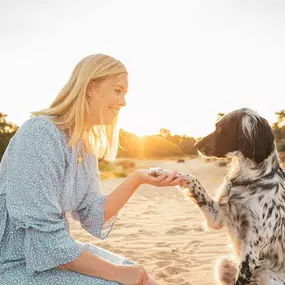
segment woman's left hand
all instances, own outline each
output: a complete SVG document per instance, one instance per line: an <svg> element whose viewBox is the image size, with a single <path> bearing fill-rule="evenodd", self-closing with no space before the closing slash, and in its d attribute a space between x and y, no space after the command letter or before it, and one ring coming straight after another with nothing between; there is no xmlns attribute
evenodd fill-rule
<svg viewBox="0 0 285 285"><path fill-rule="evenodd" d="M158 187L173 186L181 185L185 180L185 178L181 176L177 178L177 171L175 171L169 174L162 174L157 177L152 177L154 176L149 175L149 171L144 169L141 169L134 172L134 176L135 175L139 185L144 184L148 184L153 185Z"/></svg>

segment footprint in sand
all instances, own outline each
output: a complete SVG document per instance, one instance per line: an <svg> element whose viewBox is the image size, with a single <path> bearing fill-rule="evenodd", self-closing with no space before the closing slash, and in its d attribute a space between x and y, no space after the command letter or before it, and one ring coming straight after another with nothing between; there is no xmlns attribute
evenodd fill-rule
<svg viewBox="0 0 285 285"><path fill-rule="evenodd" d="M156 277L161 279L164 280L168 277L168 275L161 271L156 273Z"/></svg>
<svg viewBox="0 0 285 285"><path fill-rule="evenodd" d="M146 210L141 213L143 214L153 214L157 212L154 210Z"/></svg>
<svg viewBox="0 0 285 285"><path fill-rule="evenodd" d="M146 209L141 213L146 214L152 214L156 213L156 207L153 205L149 205L148 204L147 209Z"/></svg>
<svg viewBox="0 0 285 285"><path fill-rule="evenodd" d="M128 238L138 238L138 235L136 234L129 234L125 237Z"/></svg>
<svg viewBox="0 0 285 285"><path fill-rule="evenodd" d="M156 265L161 268L164 267L169 266L173 264L173 261L171 260L165 260L163 261L159 261L155 262L155 266Z"/></svg>
<svg viewBox="0 0 285 285"><path fill-rule="evenodd" d="M205 232L205 228L202 226L194 226L191 228L195 231L200 232Z"/></svg>
<svg viewBox="0 0 285 285"><path fill-rule="evenodd" d="M168 245L168 242L158 242L154 245L157 247L164 247Z"/></svg>
<svg viewBox="0 0 285 285"><path fill-rule="evenodd" d="M152 257L161 261L164 261L165 259L169 260L168 259L172 260L179 257L181 255L179 254L174 251L170 249L168 250L170 251L159 251L155 253L153 253Z"/></svg>
<svg viewBox="0 0 285 285"><path fill-rule="evenodd" d="M186 254L192 254L200 250L201 246L202 246L205 244L201 241L190 241L192 242L188 242L184 244L185 245L181 247L182 252L183 251L188 253Z"/></svg>
<svg viewBox="0 0 285 285"><path fill-rule="evenodd" d="M185 285L188 284L186 285L191 285L191 283L190 283L183 278L178 277L176 278L166 278L165 281L169 282L169 284Z"/></svg>
<svg viewBox="0 0 285 285"><path fill-rule="evenodd" d="M178 235L189 231L191 230L187 227L188 228L180 227L173 227L173 228L167 231L166 234L174 235Z"/></svg>
<svg viewBox="0 0 285 285"><path fill-rule="evenodd" d="M163 271L167 272L168 275L172 275L177 274L184 272L189 272L189 269L182 268L173 266L169 266L163 269L165 270Z"/></svg>
<svg viewBox="0 0 285 285"><path fill-rule="evenodd" d="M187 281L185 281L181 283L177 283L175 284L184 285L192 285L194 284Z"/></svg>
<svg viewBox="0 0 285 285"><path fill-rule="evenodd" d="M179 218L173 219L173 222L182 222L189 221L189 217L185 217L183 218Z"/></svg>

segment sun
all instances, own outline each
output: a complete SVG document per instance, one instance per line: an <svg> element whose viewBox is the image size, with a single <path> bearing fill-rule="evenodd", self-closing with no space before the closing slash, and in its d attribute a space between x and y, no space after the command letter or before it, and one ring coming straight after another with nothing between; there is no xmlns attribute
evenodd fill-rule
<svg viewBox="0 0 285 285"><path fill-rule="evenodd" d="M132 125L128 124L129 125L122 126L122 129L128 132L132 133L141 138L142 138L149 135L159 134L159 128L158 130L154 128L154 129L149 128L149 126L144 128L136 125Z"/></svg>

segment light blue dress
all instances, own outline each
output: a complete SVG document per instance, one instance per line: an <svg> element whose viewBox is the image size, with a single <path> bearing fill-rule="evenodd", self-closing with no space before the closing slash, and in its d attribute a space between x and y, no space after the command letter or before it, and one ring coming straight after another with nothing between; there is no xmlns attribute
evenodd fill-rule
<svg viewBox="0 0 285 285"><path fill-rule="evenodd" d="M115 217L104 223L104 201L107 195L102 193L98 167L98 161L96 157L83 152L79 142L75 148L68 147L67 136L54 125L47 116L40 115L27 120L19 129L10 142L0 164L0 285L84 285L114 285L120 283L108 281L71 271L63 271L55 267L70 262L78 257L84 248L93 253L116 264L132 264L132 262L90 243L82 243L70 237L68 220L65 213L70 212L73 218L80 221L83 228L96 237L103 239L107 237L113 226ZM77 157L80 152L83 156L83 162L78 161Z"/></svg>

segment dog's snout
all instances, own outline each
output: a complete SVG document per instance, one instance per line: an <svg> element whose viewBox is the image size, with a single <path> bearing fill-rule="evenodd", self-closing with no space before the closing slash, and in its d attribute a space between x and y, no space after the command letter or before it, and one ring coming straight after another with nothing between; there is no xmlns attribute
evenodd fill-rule
<svg viewBox="0 0 285 285"><path fill-rule="evenodd" d="M213 135L209 135L197 141L194 145L195 149L201 153L202 154L206 156L211 156L215 155L215 147L213 141Z"/></svg>

